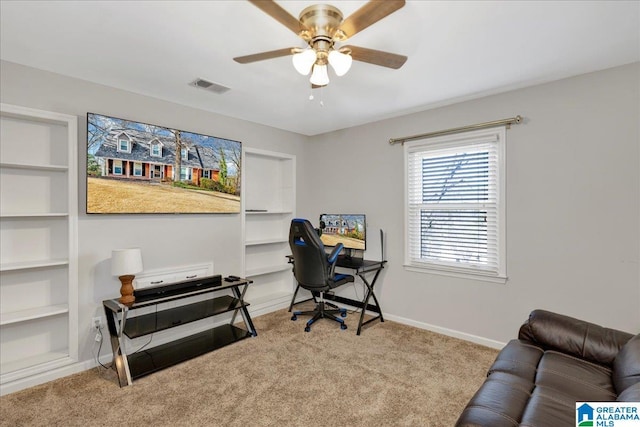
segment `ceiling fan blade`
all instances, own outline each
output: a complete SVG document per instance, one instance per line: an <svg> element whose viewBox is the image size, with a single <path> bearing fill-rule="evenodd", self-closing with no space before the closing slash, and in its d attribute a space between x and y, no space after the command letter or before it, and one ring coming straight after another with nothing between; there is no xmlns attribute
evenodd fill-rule
<svg viewBox="0 0 640 427"><path fill-rule="evenodd" d="M345 40L396 11L405 5L405 0L371 0L344 20L340 27L342 31L346 36Z"/></svg>
<svg viewBox="0 0 640 427"><path fill-rule="evenodd" d="M284 56L291 55L294 48L285 48L276 50L269 51L233 58L236 62L243 64L255 62L270 59Z"/></svg>
<svg viewBox="0 0 640 427"><path fill-rule="evenodd" d="M290 14L284 9L272 0L248 0L254 5L292 31L296 34L299 34L301 30L307 29L300 23L300 21Z"/></svg>
<svg viewBox="0 0 640 427"><path fill-rule="evenodd" d="M382 51L365 48L351 45L352 46L345 46L340 49L350 49L353 60L355 60L381 66L394 69L399 69L406 62L407 58L406 56L391 53Z"/></svg>

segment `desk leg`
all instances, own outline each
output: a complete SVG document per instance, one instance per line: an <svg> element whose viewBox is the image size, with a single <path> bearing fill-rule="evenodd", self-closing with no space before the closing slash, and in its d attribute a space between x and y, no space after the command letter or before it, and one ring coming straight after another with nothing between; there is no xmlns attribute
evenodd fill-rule
<svg viewBox="0 0 640 427"><path fill-rule="evenodd" d="M381 269L378 269L375 274L373 279L371 283L368 282L365 277L365 272L357 274L362 280L365 284L367 288L366 296L363 303L363 307L361 312L357 331L357 335L360 335L362 326L379 318L381 322L385 322L384 321L381 308L379 303L375 295L374 290L374 286L381 271ZM377 311L378 315L367 321L363 322L365 313L369 304L370 297L373 297Z"/></svg>
<svg viewBox="0 0 640 427"><path fill-rule="evenodd" d="M110 310L105 307L105 313L113 355L112 366L115 370L117 374L120 387L133 384L130 372L126 353L124 349L124 339L122 336L126 319L127 313L126 309L122 311L122 320L118 322L118 313Z"/></svg>
<svg viewBox="0 0 640 427"><path fill-rule="evenodd" d="M257 334L251 318L248 311L247 307L243 305L243 307L239 309L244 322L248 329L250 334L255 337ZM244 295L248 286L248 283L244 285L242 293L240 291L237 286L232 287L232 291L237 299L243 302L244 300ZM237 310L235 310L230 323L234 323Z"/></svg>

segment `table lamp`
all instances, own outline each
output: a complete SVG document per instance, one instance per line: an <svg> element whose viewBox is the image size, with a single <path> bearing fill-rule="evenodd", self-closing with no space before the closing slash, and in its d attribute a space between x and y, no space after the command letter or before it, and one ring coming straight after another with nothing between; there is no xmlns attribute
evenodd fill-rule
<svg viewBox="0 0 640 427"><path fill-rule="evenodd" d="M111 266L112 275L118 276L121 283L119 302L126 305L131 304L136 300L133 294L134 290L132 283L136 273L143 271L143 267L141 251L139 248L130 248L128 249L118 249L112 251Z"/></svg>

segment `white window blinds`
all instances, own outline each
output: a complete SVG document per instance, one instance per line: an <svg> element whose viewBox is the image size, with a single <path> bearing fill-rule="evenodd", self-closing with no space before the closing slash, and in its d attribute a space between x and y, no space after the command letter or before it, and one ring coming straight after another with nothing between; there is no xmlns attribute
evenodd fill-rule
<svg viewBox="0 0 640 427"><path fill-rule="evenodd" d="M443 269L493 276L504 276L504 205L502 200L504 191L503 169L505 128L485 130L436 138L406 144L406 185L407 211L406 230L407 236L406 264L413 267Z"/></svg>

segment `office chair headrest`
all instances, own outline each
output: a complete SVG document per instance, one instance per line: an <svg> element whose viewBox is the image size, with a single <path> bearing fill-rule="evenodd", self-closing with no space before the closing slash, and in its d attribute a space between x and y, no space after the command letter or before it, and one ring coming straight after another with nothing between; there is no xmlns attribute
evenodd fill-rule
<svg viewBox="0 0 640 427"><path fill-rule="evenodd" d="M320 236L322 235L322 228L323 230L326 226L327 225L323 222L325 221L320 221L320 227L318 228L314 228L314 229L319 237ZM303 218L295 218L291 221L294 222L300 223L309 222L309 223L311 222Z"/></svg>

